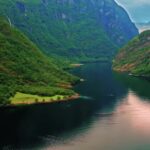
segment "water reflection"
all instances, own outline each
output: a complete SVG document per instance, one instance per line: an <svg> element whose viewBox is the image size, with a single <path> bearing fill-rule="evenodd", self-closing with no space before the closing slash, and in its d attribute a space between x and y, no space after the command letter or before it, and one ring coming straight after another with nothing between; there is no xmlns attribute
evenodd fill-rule
<svg viewBox="0 0 150 150"><path fill-rule="evenodd" d="M150 148L150 104L146 101L144 101L132 91L129 91L125 98L121 100L123 101L118 102L116 109L111 113L107 115L102 115L106 112L99 112L99 116L97 116L93 122L92 126L85 132L80 135L79 135L73 139L69 140L64 144L56 145L48 147L47 150L75 150L79 149L86 150L124 150L128 149L129 150L149 150Z"/></svg>
<svg viewBox="0 0 150 150"><path fill-rule="evenodd" d="M143 98L148 99L150 98L150 82L144 79L131 76L129 76L126 74L121 73L113 72L113 75L116 79L118 81L128 89L130 89L136 93L138 95Z"/></svg>
<svg viewBox="0 0 150 150"><path fill-rule="evenodd" d="M49 150L79 150L77 149L86 150L150 150L150 91L149 93L150 83L144 80L128 76L124 74L117 74L112 72L110 64L104 63L96 63L94 64L88 64L72 71L73 73L78 75L86 80L85 82L76 86L75 90L84 96L80 99L75 101L60 103L45 105L40 105L27 107L7 109L0 109L0 149L5 147L12 150L16 149Z"/></svg>
<svg viewBox="0 0 150 150"><path fill-rule="evenodd" d="M128 120L128 121L132 128L132 131L135 130L135 132L139 134L138 136L144 135L143 136L149 135L150 137L150 102L146 101L145 100L147 99L142 99L135 94L135 93L131 91L130 90L128 95L118 107L117 106L116 113L120 115L121 114L122 114L121 116L124 121ZM147 100L149 100L148 98Z"/></svg>

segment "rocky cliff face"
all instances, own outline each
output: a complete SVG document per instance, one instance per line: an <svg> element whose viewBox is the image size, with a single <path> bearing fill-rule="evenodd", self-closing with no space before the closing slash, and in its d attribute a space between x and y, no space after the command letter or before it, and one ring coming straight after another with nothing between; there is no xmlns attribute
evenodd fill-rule
<svg viewBox="0 0 150 150"><path fill-rule="evenodd" d="M113 0L30 0L32 1L26 0L27 1L19 0L12 0L14 1L6 0L5 1L0 0L0 14L6 16L10 19L11 23L20 28L23 32L29 36L31 40L35 42L42 50L49 54L53 55L78 57L87 58L94 58L98 59L104 57L110 58L114 54L116 49L129 41L133 37L139 33L135 26L131 21L128 15L124 9L117 5L117 3Z"/></svg>
<svg viewBox="0 0 150 150"><path fill-rule="evenodd" d="M121 46L125 44L130 39L134 37L138 32L137 28L135 26L131 21L128 15L124 9L120 6L118 6L114 0L103 0L103 1L100 7L100 16L102 23L103 26L105 30L113 42L117 45Z"/></svg>

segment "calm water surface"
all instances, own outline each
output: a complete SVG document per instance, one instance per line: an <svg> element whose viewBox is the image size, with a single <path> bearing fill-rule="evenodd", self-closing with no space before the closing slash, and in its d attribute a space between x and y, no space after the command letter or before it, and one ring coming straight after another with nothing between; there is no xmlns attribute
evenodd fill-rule
<svg viewBox="0 0 150 150"><path fill-rule="evenodd" d="M75 90L81 94L81 99L75 101L53 104L32 106L19 108L5 109L0 109L0 149L13 150L80 150L150 150L150 82L123 74L115 73L111 71L111 65L107 63L95 63L91 64L87 64L72 71L75 74L85 79L85 81L75 87Z"/></svg>

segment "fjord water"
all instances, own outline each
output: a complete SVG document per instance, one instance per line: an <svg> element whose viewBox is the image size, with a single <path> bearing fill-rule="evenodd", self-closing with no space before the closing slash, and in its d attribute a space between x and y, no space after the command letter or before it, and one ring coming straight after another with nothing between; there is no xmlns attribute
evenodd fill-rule
<svg viewBox="0 0 150 150"><path fill-rule="evenodd" d="M130 76L124 74L114 73L111 69L111 65L108 63L90 63L73 70L72 73L79 76L86 81L75 86L75 90L81 94L81 98L77 100L68 102L44 105L6 109L0 110L0 149L14 149L57 150L150 150L150 82L146 81L146 80Z"/></svg>

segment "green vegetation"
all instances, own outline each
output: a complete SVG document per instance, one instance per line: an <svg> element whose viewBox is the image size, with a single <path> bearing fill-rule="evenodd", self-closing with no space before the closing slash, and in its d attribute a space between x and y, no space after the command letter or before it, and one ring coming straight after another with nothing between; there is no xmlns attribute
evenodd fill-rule
<svg viewBox="0 0 150 150"><path fill-rule="evenodd" d="M112 0L93 1L83 0L76 1L64 0L56 1L58 0L0 0L0 15L6 16L10 23L18 28L23 32L45 53L58 59L70 59L75 61L73 62L84 61L96 61L105 59L110 61L115 52L117 48L125 43L130 39L137 34L137 30L130 20L126 12L121 8ZM106 3L104 9L102 3ZM54 63L58 64L56 60L55 58Z"/></svg>
<svg viewBox="0 0 150 150"><path fill-rule="evenodd" d="M12 98L10 98L11 104L14 105L23 105L30 104L45 103L49 103L53 102L60 101L67 99L68 99L68 96L59 95L51 96L52 97L34 95L21 93L19 92L17 92L15 96Z"/></svg>
<svg viewBox="0 0 150 150"><path fill-rule="evenodd" d="M134 75L142 76L146 77L150 77L150 30L146 31L145 31L131 41L124 47L120 50L114 61L113 66L114 70L121 71L123 71L131 73Z"/></svg>
<svg viewBox="0 0 150 150"><path fill-rule="evenodd" d="M37 47L37 46L30 41L27 37L14 27L9 25L4 19L0 18L0 105L4 105L10 103L9 98L14 96L16 92L20 92L45 96L60 95L73 95L74 93L71 89L65 89L75 82L79 79L62 70L52 63L51 59L43 54Z"/></svg>
<svg viewBox="0 0 150 150"><path fill-rule="evenodd" d="M3 105L11 103L9 98L14 96L18 92L35 95L42 96L67 95L74 95L74 92L70 89L72 85L78 81L78 78L64 71L66 69L70 68L72 63L95 61L110 61L115 53L119 46L124 44L130 39L137 34L137 29L128 17L127 13L112 0L93 1L81 0L76 1L64 0L56 1L58 0L0 0L0 15L7 19L7 22L0 18L0 105ZM30 38L28 39L25 35L26 35ZM19 28L23 33L18 30ZM47 54L46 57L43 53Z"/></svg>

